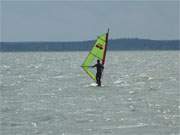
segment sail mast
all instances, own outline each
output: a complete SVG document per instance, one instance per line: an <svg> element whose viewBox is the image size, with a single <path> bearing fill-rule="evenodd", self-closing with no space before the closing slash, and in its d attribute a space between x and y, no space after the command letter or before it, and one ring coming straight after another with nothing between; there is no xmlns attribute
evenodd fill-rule
<svg viewBox="0 0 180 135"><path fill-rule="evenodd" d="M107 48L108 42L109 30L109 29L108 27L108 32L106 34L106 40L104 52L102 63L104 65L105 64L105 60Z"/></svg>

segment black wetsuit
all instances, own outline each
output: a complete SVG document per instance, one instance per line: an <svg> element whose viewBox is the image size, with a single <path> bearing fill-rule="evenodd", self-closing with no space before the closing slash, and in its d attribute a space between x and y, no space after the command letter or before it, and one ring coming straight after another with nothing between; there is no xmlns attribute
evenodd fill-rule
<svg viewBox="0 0 180 135"><path fill-rule="evenodd" d="M96 79L96 83L99 85L97 86L101 86L101 78L104 67L102 64L98 63L96 64L92 67L96 67L97 68Z"/></svg>

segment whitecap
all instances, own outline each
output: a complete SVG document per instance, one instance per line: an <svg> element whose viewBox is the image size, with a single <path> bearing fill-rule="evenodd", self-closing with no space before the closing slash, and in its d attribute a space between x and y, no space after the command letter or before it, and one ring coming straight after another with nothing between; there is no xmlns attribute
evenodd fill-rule
<svg viewBox="0 0 180 135"><path fill-rule="evenodd" d="M7 65L3 65L3 68L8 69L11 67Z"/></svg>
<svg viewBox="0 0 180 135"><path fill-rule="evenodd" d="M135 106L131 105L129 107L131 111L135 111Z"/></svg>
<svg viewBox="0 0 180 135"><path fill-rule="evenodd" d="M113 83L115 84L119 84L123 82L122 80L118 80Z"/></svg>
<svg viewBox="0 0 180 135"><path fill-rule="evenodd" d="M134 91L129 91L129 94L134 94L136 92Z"/></svg>
<svg viewBox="0 0 180 135"><path fill-rule="evenodd" d="M62 88L58 88L58 91L62 91Z"/></svg>
<svg viewBox="0 0 180 135"><path fill-rule="evenodd" d="M57 79L64 78L64 76L60 75L58 76L54 76L53 78Z"/></svg>
<svg viewBox="0 0 180 135"><path fill-rule="evenodd" d="M105 118L105 121L111 121L111 119L109 118Z"/></svg>
<svg viewBox="0 0 180 135"><path fill-rule="evenodd" d="M37 127L37 123L35 122L30 123L35 127Z"/></svg>
<svg viewBox="0 0 180 135"><path fill-rule="evenodd" d="M124 128L136 128L148 126L149 125L142 123L140 123L136 125L128 125L120 126L116 127L121 129Z"/></svg>

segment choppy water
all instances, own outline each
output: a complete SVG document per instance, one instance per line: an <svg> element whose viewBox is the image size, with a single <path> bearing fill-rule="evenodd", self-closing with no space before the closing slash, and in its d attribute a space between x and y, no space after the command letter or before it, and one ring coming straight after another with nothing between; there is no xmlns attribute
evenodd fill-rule
<svg viewBox="0 0 180 135"><path fill-rule="evenodd" d="M39 52L17 53L1 53L0 75L1 75L0 86L0 117L1 121L0 132L1 135L86 135L139 135L178 135L180 126L180 104L179 66L180 60L178 51L124 51L119 52L108 52L107 57L107 62L105 66L105 72L103 76L103 88L95 87L91 84L93 83L83 71L80 66L88 52L65 52L51 53Z"/></svg>

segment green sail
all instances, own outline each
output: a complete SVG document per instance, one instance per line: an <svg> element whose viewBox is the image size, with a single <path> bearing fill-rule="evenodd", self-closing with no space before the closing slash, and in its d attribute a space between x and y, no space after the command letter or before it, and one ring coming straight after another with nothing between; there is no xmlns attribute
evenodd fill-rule
<svg viewBox="0 0 180 135"><path fill-rule="evenodd" d="M89 53L85 60L84 61L82 65L82 67L87 74L94 80L96 80L96 78L95 71L92 71L96 69L92 69L92 68L88 66L91 66L95 64L98 59L102 61L103 61L106 49L106 45L107 41L106 43L107 37L106 39L107 34L102 34L104 35L99 36L96 41L92 49Z"/></svg>

